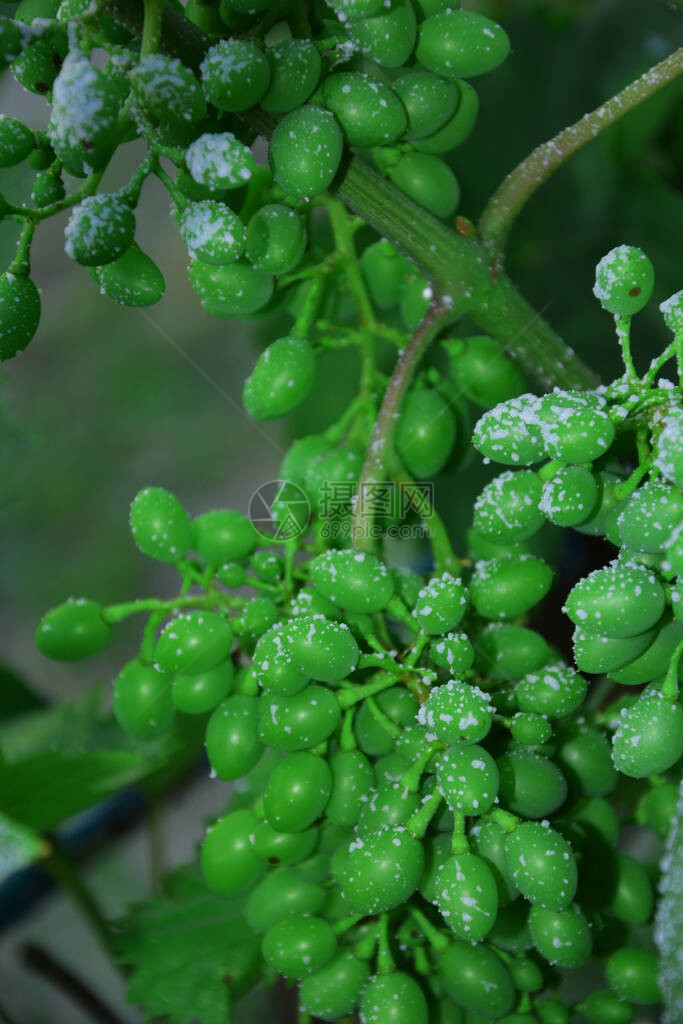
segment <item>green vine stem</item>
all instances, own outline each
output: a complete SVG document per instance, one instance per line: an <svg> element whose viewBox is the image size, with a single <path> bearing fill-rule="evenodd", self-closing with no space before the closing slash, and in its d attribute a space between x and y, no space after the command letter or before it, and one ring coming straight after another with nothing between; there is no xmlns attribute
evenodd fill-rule
<svg viewBox="0 0 683 1024"><path fill-rule="evenodd" d="M574 153L631 110L663 87L683 72L683 46L654 66L610 99L538 147L507 176L489 200L479 221L479 233L486 247L498 258L504 247L507 236L520 210L542 184Z"/></svg>

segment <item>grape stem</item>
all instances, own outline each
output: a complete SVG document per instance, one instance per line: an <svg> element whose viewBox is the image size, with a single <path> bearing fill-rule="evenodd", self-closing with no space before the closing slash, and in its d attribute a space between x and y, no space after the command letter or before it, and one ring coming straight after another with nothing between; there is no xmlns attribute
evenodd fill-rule
<svg viewBox="0 0 683 1024"><path fill-rule="evenodd" d="M485 246L498 262L504 249L507 236L519 212L536 191L568 158L631 110L683 73L683 48L679 48L627 86L623 90L535 149L509 173L488 201L479 222L479 234Z"/></svg>
<svg viewBox="0 0 683 1024"><path fill-rule="evenodd" d="M379 975L392 973L397 968L391 952L389 938L389 915L385 913L380 916L378 932L377 971Z"/></svg>

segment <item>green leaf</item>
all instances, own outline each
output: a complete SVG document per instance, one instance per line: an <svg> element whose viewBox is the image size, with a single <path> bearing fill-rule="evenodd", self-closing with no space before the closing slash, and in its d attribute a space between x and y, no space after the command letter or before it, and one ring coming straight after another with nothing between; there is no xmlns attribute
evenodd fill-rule
<svg viewBox="0 0 683 1024"><path fill-rule="evenodd" d="M0 812L0 883L13 872L31 863L46 853L44 844L40 837L34 831Z"/></svg>
<svg viewBox="0 0 683 1024"><path fill-rule="evenodd" d="M662 863L662 877L660 883L661 898L657 912L655 927L655 939L660 955L660 982L665 1010L662 1024L678 1024L683 1003L683 947L680 938L683 928L683 790L682 786L676 814L668 837L666 854Z"/></svg>
<svg viewBox="0 0 683 1024"><path fill-rule="evenodd" d="M197 869L183 869L169 880L168 895L139 905L119 926L121 930L115 941L119 959L131 969L127 1000L143 1007L146 1017L167 1016L170 1024L223 1024L230 1020L231 1002L255 983L260 969L260 942L241 915L241 905L235 901L222 899L207 892Z"/></svg>

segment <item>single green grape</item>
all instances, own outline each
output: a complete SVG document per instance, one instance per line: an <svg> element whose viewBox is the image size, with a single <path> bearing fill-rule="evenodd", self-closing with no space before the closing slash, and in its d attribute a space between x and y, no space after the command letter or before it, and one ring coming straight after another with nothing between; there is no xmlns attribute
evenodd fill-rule
<svg viewBox="0 0 683 1024"><path fill-rule="evenodd" d="M307 829L320 817L330 797L332 789L332 775L328 762L307 752L296 752L289 755L276 765L266 785L264 793L264 809L267 822L277 831L293 833Z"/></svg>
<svg viewBox="0 0 683 1024"><path fill-rule="evenodd" d="M575 894L577 883L577 868L571 847L561 835L546 823L526 821L516 826L505 840L505 853L507 865L514 881L524 897L535 905L558 912L569 906Z"/></svg>
<svg viewBox="0 0 683 1024"><path fill-rule="evenodd" d="M78 660L92 655L100 651L108 642L112 628L104 620L102 606L96 602L82 598L73 598L46 613L41 620L36 630L36 646L41 653L54 660Z"/></svg>
<svg viewBox="0 0 683 1024"><path fill-rule="evenodd" d="M264 936L262 946L264 959L269 966L285 977L299 979L319 970L332 958L337 946L337 942L334 932L326 920L316 917L293 916L280 921L267 931Z"/></svg>
<svg viewBox="0 0 683 1024"><path fill-rule="evenodd" d="M209 761L213 770L219 778L229 781L243 777L258 763L263 752L263 746L258 734L258 714L257 699L252 696L238 693L228 697L217 706L208 721L206 731L206 750ZM189 679L204 678L200 675Z"/></svg>
<svg viewBox="0 0 683 1024"><path fill-rule="evenodd" d="M201 864L203 876L207 886L211 891L224 896L234 896L250 888L263 873L266 866L254 849L252 841L256 820L251 811L245 809L232 812L220 819L207 830L201 850Z"/></svg>
<svg viewBox="0 0 683 1024"><path fill-rule="evenodd" d="M171 695L171 677L167 674L159 671L153 666L147 665L136 659L127 663L119 673L114 682L113 689L113 709L117 720L125 732L137 739L150 740L164 734L169 728L173 720L173 705Z"/></svg>

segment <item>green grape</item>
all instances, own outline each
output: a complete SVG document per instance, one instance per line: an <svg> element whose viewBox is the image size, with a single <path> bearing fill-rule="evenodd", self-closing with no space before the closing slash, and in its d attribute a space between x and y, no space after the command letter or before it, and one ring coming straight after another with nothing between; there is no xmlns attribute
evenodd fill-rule
<svg viewBox="0 0 683 1024"><path fill-rule="evenodd" d="M4 70L8 67L12 60L18 56L22 50L22 34L20 26L10 18L2 17L0 20L0 70Z"/></svg>
<svg viewBox="0 0 683 1024"><path fill-rule="evenodd" d="M228 132L214 134L208 133L203 134L193 141L187 149L185 156L187 168L193 180L213 190L222 189L229 190L239 188L251 179L256 166L250 150L233 134Z"/></svg>
<svg viewBox="0 0 683 1024"><path fill-rule="evenodd" d="M179 710L189 714L202 714L212 710L224 699L231 690L234 676L233 661L229 658L208 671L198 674L177 675L173 681L172 697L174 706Z"/></svg>
<svg viewBox="0 0 683 1024"><path fill-rule="evenodd" d="M435 389L415 388L409 392L402 404L401 411L396 425L395 440L397 454L410 473L418 479L430 478L441 470L450 456L456 437L456 420L446 401Z"/></svg>
<svg viewBox="0 0 683 1024"><path fill-rule="evenodd" d="M128 203L118 196L101 194L88 197L74 208L65 231L65 252L73 259L85 266L95 266L109 263L119 258L128 248L133 240L135 228L135 217Z"/></svg>
<svg viewBox="0 0 683 1024"><path fill-rule="evenodd" d="M472 337L443 340L442 344L447 354L450 376L467 398L486 409L490 409L499 403L522 394L524 390L524 377L517 364L507 357L504 348L495 340L487 336L472 336Z"/></svg>
<svg viewBox="0 0 683 1024"><path fill-rule="evenodd" d="M159 53L142 55L137 65L130 70L128 77L135 102L154 123L165 125L192 125L202 120L206 114L206 104L199 84L193 73L178 60Z"/></svg>
<svg viewBox="0 0 683 1024"><path fill-rule="evenodd" d="M199 674L213 668L228 658L233 643L233 634L228 620L219 614L201 610L181 614L170 620L163 629L157 642L155 654L158 663L162 670L171 673Z"/></svg>
<svg viewBox="0 0 683 1024"><path fill-rule="evenodd" d="M275 830L285 832L299 832L309 828L322 813L330 797L332 785L332 776L330 768L326 761L309 753L297 752L289 755L277 764L271 775L264 792L264 807L266 819Z"/></svg>
<svg viewBox="0 0 683 1024"><path fill-rule="evenodd" d="M630 316L640 311L648 303L654 284L654 272L651 262L644 252L636 247L621 245L611 251L601 259L596 268L595 285L593 291L604 309L616 316Z"/></svg>
<svg viewBox="0 0 683 1024"><path fill-rule="evenodd" d="M587 690L587 684L583 677L561 662L556 662L546 666L537 672L527 673L515 687L515 697L520 710L545 715L552 718L559 718L576 711L583 703Z"/></svg>
<svg viewBox="0 0 683 1024"><path fill-rule="evenodd" d="M523 614L545 597L549 590L553 579L552 571L545 562L530 555L522 555L496 559L477 563L469 585L469 595L472 606L482 617L490 619L508 619Z"/></svg>
<svg viewBox="0 0 683 1024"><path fill-rule="evenodd" d="M475 426L472 438L472 445L486 458L498 463L517 466L529 465L544 458L546 454L545 445L537 416L538 398L530 394L525 394L500 403L482 415Z"/></svg>
<svg viewBox="0 0 683 1024"><path fill-rule="evenodd" d="M653 786L639 800L636 810L636 819L638 824L648 826L654 830L662 840L666 840L671 829L675 815L678 798L678 790L676 785L672 783L662 783Z"/></svg>
<svg viewBox="0 0 683 1024"><path fill-rule="evenodd" d="M539 399L535 408L536 421L541 431L546 451L551 458L573 463L591 462L603 454L611 447L615 434L615 427L596 396L581 393L557 390Z"/></svg>
<svg viewBox="0 0 683 1024"><path fill-rule="evenodd" d="M30 278L7 271L0 276L0 361L12 358L25 348L36 332L40 318L41 306L40 296L38 290Z"/></svg>
<svg viewBox="0 0 683 1024"><path fill-rule="evenodd" d="M616 638L632 637L649 629L660 619L665 607L665 595L661 584L653 573L645 567L633 562L614 561L604 568L591 572L574 586L567 597L564 610L574 624L589 632L599 633Z"/></svg>
<svg viewBox="0 0 683 1024"><path fill-rule="evenodd" d="M420 806L420 799L418 794L409 792L399 783L388 783L368 793L363 803L356 828L357 833L362 836L370 834L379 830L384 827L391 827L404 824L409 818Z"/></svg>
<svg viewBox="0 0 683 1024"><path fill-rule="evenodd" d="M552 911L561 911L568 907L574 896L577 884L577 869L571 847L561 835L545 823L527 821L520 824L506 837L505 844L506 863L513 879L523 896L533 904Z"/></svg>
<svg viewBox="0 0 683 1024"><path fill-rule="evenodd" d="M359 750L338 750L330 759L329 764L332 775L332 784L331 793L325 812L327 820L342 827L350 827L355 825L374 782L374 774L369 759Z"/></svg>
<svg viewBox="0 0 683 1024"><path fill-rule="evenodd" d="M593 726L583 724L570 727L562 736L556 748L555 757L568 779L585 795L591 797L600 797L612 792L617 782L617 775L612 762L610 746L602 732Z"/></svg>
<svg viewBox="0 0 683 1024"><path fill-rule="evenodd" d="M473 129L479 112L479 97L473 86L469 82L459 79L452 82L458 91L459 99L455 112L443 126L431 135L413 141L414 148L422 152L437 155L450 152L467 140ZM509 371L504 374L508 382L515 381L519 374ZM515 382L515 393L520 394L524 387L517 388ZM511 395L505 394L496 401L507 399Z"/></svg>
<svg viewBox="0 0 683 1024"><path fill-rule="evenodd" d="M500 910L493 928L489 934L489 941L507 952L519 954L532 948L533 942L528 926L529 904L520 896L507 906Z"/></svg>
<svg viewBox="0 0 683 1024"><path fill-rule="evenodd" d="M515 987L518 991L527 992L535 992L544 987L543 975L539 967L534 961L527 957L520 957L511 961L509 965L509 970ZM530 1019L535 1022L535 1017Z"/></svg>
<svg viewBox="0 0 683 1024"><path fill-rule="evenodd" d="M368 982L370 971L366 962L353 955L351 951L341 950L324 967L304 979L299 990L299 998L302 1008L314 1016L326 1021L334 1021L349 1015L357 1006L362 992Z"/></svg>
<svg viewBox="0 0 683 1024"><path fill-rule="evenodd" d="M333 956L337 946L337 942L334 932L328 922L320 918L299 916L286 918L276 924L265 933L262 946L264 959L269 966L286 978L300 979L322 968Z"/></svg>
<svg viewBox="0 0 683 1024"><path fill-rule="evenodd" d="M621 998L637 1004L654 1004L660 1002L661 996L658 980L659 963L656 955L648 950L632 948L626 946L614 952L609 958L605 968L609 985Z"/></svg>
<svg viewBox="0 0 683 1024"><path fill-rule="evenodd" d="M305 105L285 115L278 123L270 140L269 157L273 174L278 185L291 197L311 199L325 190L331 183L339 167L343 150L343 135L332 112L313 105Z"/></svg>
<svg viewBox="0 0 683 1024"><path fill-rule="evenodd" d="M141 250L137 243L133 242L123 255L110 263L89 271L100 286L100 291L121 304L136 307L143 307L154 304L161 299L165 289L165 283L161 272L151 258Z"/></svg>
<svg viewBox="0 0 683 1024"><path fill-rule="evenodd" d="M391 243L385 240L378 240L364 249L360 262L363 275L374 305L381 310L394 309L399 303L404 282L411 265L396 249Z"/></svg>
<svg viewBox="0 0 683 1024"><path fill-rule="evenodd" d="M113 687L113 709L117 720L126 733L140 740L152 740L166 732L172 723L174 714L171 696L171 678L151 665L147 665L136 659L127 663L116 677Z"/></svg>
<svg viewBox="0 0 683 1024"><path fill-rule="evenodd" d="M476 744L451 746L439 759L437 766L437 786L452 810L468 815L482 815L493 806L498 793L499 775L497 765L487 750Z"/></svg>
<svg viewBox="0 0 683 1024"><path fill-rule="evenodd" d="M237 693L226 698L216 707L208 721L206 731L206 749L208 758L213 770L219 778L229 781L243 777L258 763L263 752L263 747L258 734L257 699L253 696ZM189 678L205 678L203 676Z"/></svg>
<svg viewBox="0 0 683 1024"><path fill-rule="evenodd" d="M259 821L256 826L253 837L254 848L261 858L270 865L275 865L279 864L288 866L299 864L308 858L318 843L318 830L312 828L296 833L288 833L278 831L265 821Z"/></svg>
<svg viewBox="0 0 683 1024"><path fill-rule="evenodd" d="M191 534L189 518L186 511L176 497L167 490L157 487L148 487L137 493L131 504L129 515L129 525L136 545L141 552L157 560L165 562L176 562L183 558L191 544Z"/></svg>
<svg viewBox="0 0 683 1024"><path fill-rule="evenodd" d="M265 690L289 696L302 690L309 681L309 676L294 663L288 639L281 626L275 626L260 638L255 650L253 663L256 677L259 683Z"/></svg>
<svg viewBox="0 0 683 1024"><path fill-rule="evenodd" d="M683 326L683 291L678 291L662 302L659 306L659 311L662 313L665 324L675 333L679 332Z"/></svg>
<svg viewBox="0 0 683 1024"><path fill-rule="evenodd" d="M453 941L440 956L438 964L439 973L447 993L456 1004L472 1012L481 1014L487 1019L497 1019L513 1009L515 995L509 973L500 958L490 949L484 945L473 945L460 941Z"/></svg>
<svg viewBox="0 0 683 1024"><path fill-rule="evenodd" d="M20 121L5 114L0 114L0 168L10 167L25 160L35 147L35 138L33 133Z"/></svg>
<svg viewBox="0 0 683 1024"><path fill-rule="evenodd" d="M207 830L201 850L201 868L206 885L211 891L223 896L234 896L247 890L258 880L265 870L265 865L255 852L252 841L256 820L251 811L245 809L233 812L220 819Z"/></svg>
<svg viewBox="0 0 683 1024"><path fill-rule="evenodd" d="M447 861L451 855L452 842L450 836L444 834L428 835L423 843L425 858L425 865L422 877L419 884L419 890L424 899L431 903L436 904L438 892L437 887L437 881L440 869Z"/></svg>
<svg viewBox="0 0 683 1024"><path fill-rule="evenodd" d="M249 601L244 607L242 614L242 619L245 631L253 636L257 636L266 632L276 621L278 617L278 607L269 597L257 597Z"/></svg>
<svg viewBox="0 0 683 1024"><path fill-rule="evenodd" d="M104 620L102 606L96 602L82 598L71 598L66 602L57 606L45 614L38 625L36 633L36 646L42 654L54 660L78 660L92 655L102 650L109 640L111 628Z"/></svg>
<svg viewBox="0 0 683 1024"><path fill-rule="evenodd" d="M387 974L379 975L371 980L364 990L360 1002L360 1024L428 1024L429 1015L427 1001L421 987L408 973L391 972Z"/></svg>
<svg viewBox="0 0 683 1024"><path fill-rule="evenodd" d="M475 686L459 680L452 679L448 683L432 688L426 702L419 708L418 721L427 727L429 733L433 734L445 743L456 744L460 741L467 744L480 742L489 732L493 721L493 709L490 696Z"/></svg>
<svg viewBox="0 0 683 1024"><path fill-rule="evenodd" d="M405 567L399 567L391 570L395 583L395 588L398 595L409 608L413 609L419 597L419 593L423 586L423 579L419 574Z"/></svg>
<svg viewBox="0 0 683 1024"><path fill-rule="evenodd" d="M650 481L639 488L628 498L618 517L618 528L621 541L624 546L636 551L656 554L664 551L670 542L674 532L683 519L683 497L679 490L662 482Z"/></svg>
<svg viewBox="0 0 683 1024"><path fill-rule="evenodd" d="M406 63L414 47L417 33L416 20L412 5L404 0L392 0L384 13L351 22L348 26L349 35L354 45L364 56L373 61L381 67L396 68Z"/></svg>
<svg viewBox="0 0 683 1024"><path fill-rule="evenodd" d="M678 487L683 489L683 448L681 444L681 426L683 419L679 410L672 410L671 414L665 417L662 422L663 428L657 438L656 456L654 460L654 464L664 477Z"/></svg>
<svg viewBox="0 0 683 1024"><path fill-rule="evenodd" d="M507 542L522 540L537 533L546 520L540 507L542 483L533 471L521 470L516 472L506 471L492 480L475 500L473 525L476 531L489 540Z"/></svg>
<svg viewBox="0 0 683 1024"><path fill-rule="evenodd" d="M528 673L538 671L547 663L551 654L548 644L540 634L528 628L508 623L490 623L478 637L477 655L482 664L482 670L492 678L501 678L516 681Z"/></svg>
<svg viewBox="0 0 683 1024"><path fill-rule="evenodd" d="M292 620L288 628L288 636L293 660L298 667L316 681L329 683L338 682L353 671L359 658L359 650L353 635L345 624L314 617L301 616Z"/></svg>
<svg viewBox="0 0 683 1024"><path fill-rule="evenodd" d="M535 1010L542 1024L569 1024L570 1016L569 1010L561 1002L554 1000L543 1000L545 1001L536 1003Z"/></svg>
<svg viewBox="0 0 683 1024"><path fill-rule="evenodd" d="M266 56L256 43L249 40L223 39L210 48L200 66L202 87L207 101L222 112L237 112L248 109L258 103L266 93L271 79L271 66Z"/></svg>
<svg viewBox="0 0 683 1024"><path fill-rule="evenodd" d="M592 949L591 933L587 920L577 907L569 906L558 912L538 906L532 906L529 916L529 925L535 946L539 952L549 963L565 968L574 968L582 965L589 959Z"/></svg>
<svg viewBox="0 0 683 1024"><path fill-rule="evenodd" d="M43 95L49 93L62 67L68 48L67 32L60 30L39 37L27 45L11 64L13 77L28 91ZM22 17L20 20L29 20Z"/></svg>
<svg viewBox="0 0 683 1024"><path fill-rule="evenodd" d="M495 878L485 860L473 853L460 853L449 857L439 870L436 879L436 903L441 914L451 930L459 937L474 943L479 942L489 933L496 919L498 904L498 890Z"/></svg>
<svg viewBox="0 0 683 1024"><path fill-rule="evenodd" d="M612 672L633 661L649 647L655 636L655 631L650 630L633 637L623 638L613 638L587 632L577 625L573 635L573 644L574 658L578 668L583 672L596 673Z"/></svg>
<svg viewBox="0 0 683 1024"><path fill-rule="evenodd" d="M611 879L612 890L609 894L607 905L610 911L623 923L632 926L643 925L651 918L654 904L654 895L651 882L645 870L637 860L627 854L618 852L615 872Z"/></svg>
<svg viewBox="0 0 683 1024"><path fill-rule="evenodd" d="M295 109L305 103L317 86L321 74L322 62L317 48L311 41L300 39L289 39L278 43L266 50L266 56L270 65L270 79L268 89L259 101L262 108L270 113L283 114Z"/></svg>
<svg viewBox="0 0 683 1024"><path fill-rule="evenodd" d="M514 750L496 759L500 777L499 797L502 805L508 810L525 818L538 819L547 817L556 811L565 801L567 794L567 785L564 775L553 761L534 752L522 750Z"/></svg>
<svg viewBox="0 0 683 1024"><path fill-rule="evenodd" d="M594 510L588 518L580 523L575 524L574 528L579 532L593 536L606 536L612 532L612 524L621 502L617 498L616 488L623 482L623 476L610 470L601 470L596 475L598 482L598 502ZM618 537L614 539L618 542Z"/></svg>
<svg viewBox="0 0 683 1024"><path fill-rule="evenodd" d="M600 797L590 797L583 800L572 809L572 819L578 823L588 832L599 836L604 842L613 847L617 845L619 834L619 818L611 803Z"/></svg>
<svg viewBox="0 0 683 1024"><path fill-rule="evenodd" d="M683 576L683 530L679 529L673 536L667 546L665 554L666 562L673 572L678 576Z"/></svg>
<svg viewBox="0 0 683 1024"><path fill-rule="evenodd" d="M181 233L191 259L198 259L205 263L216 265L223 265L232 263L242 255L246 242L246 231L238 216L224 204L212 199L189 203L179 215L179 224Z"/></svg>
<svg viewBox="0 0 683 1024"><path fill-rule="evenodd" d="M397 164L391 167L388 173L392 182L415 202L437 217L448 218L454 214L460 199L460 189L457 179L448 165L437 156L419 152L408 152L401 157Z"/></svg>
<svg viewBox="0 0 683 1024"><path fill-rule="evenodd" d="M42 208L50 205L63 199L65 195L65 188L62 179L51 171L47 171L36 176L33 183L31 195L33 201L36 206Z"/></svg>
<svg viewBox="0 0 683 1024"><path fill-rule="evenodd" d="M450 573L446 572L440 576L431 578L420 592L412 614L424 632L434 635L447 634L460 622L466 611L468 602L467 591L460 578L454 578Z"/></svg>
<svg viewBox="0 0 683 1024"><path fill-rule="evenodd" d="M341 126L349 146L368 147L379 146L393 142L403 134L407 125L407 113L401 101L392 90L381 82L357 72L343 72L331 75L324 80L323 93L326 106L333 112Z"/></svg>
<svg viewBox="0 0 683 1024"><path fill-rule="evenodd" d="M510 729L511 736L516 743L522 746L536 746L547 742L552 734L552 728L546 717L530 713L517 712L513 717Z"/></svg>
<svg viewBox="0 0 683 1024"><path fill-rule="evenodd" d="M253 214L247 226L246 245L247 257L249 261L257 270L270 274L285 274L292 270L300 263L306 248L307 234L304 222L297 212L281 204L268 204L263 206ZM286 475L283 479L292 479Z"/></svg>
<svg viewBox="0 0 683 1024"><path fill-rule="evenodd" d="M215 266L196 259L189 266L189 279L205 310L213 316L223 317L246 318L264 307L272 297L274 286L274 278L256 269L242 259L227 266Z"/></svg>
<svg viewBox="0 0 683 1024"><path fill-rule="evenodd" d="M248 414L257 420L269 420L286 414L301 404L312 390L315 376L315 357L312 347L305 339L297 337L284 337L274 342L262 353L244 386L243 403Z"/></svg>
<svg viewBox="0 0 683 1024"><path fill-rule="evenodd" d="M444 125L455 112L459 102L459 94L456 86L426 71L408 71L397 78L393 83L393 88L402 102L407 114L407 129L404 134L405 139L410 141L431 135Z"/></svg>
<svg viewBox="0 0 683 1024"><path fill-rule="evenodd" d="M308 686L283 700L278 695L264 694L260 700L259 732L264 743L279 750L300 750L312 748L324 741L337 729L341 716L340 705L335 695L328 687Z"/></svg>
<svg viewBox="0 0 683 1024"><path fill-rule="evenodd" d="M312 582L325 597L352 613L373 613L381 610L393 596L394 584L390 572L377 557L361 552L329 550L311 560L307 567Z"/></svg>
<svg viewBox="0 0 683 1024"><path fill-rule="evenodd" d="M236 562L227 562L216 571L216 576L221 583L226 587L230 589L237 589L243 586L247 580L247 572L243 565Z"/></svg>
<svg viewBox="0 0 683 1024"><path fill-rule="evenodd" d="M48 130L50 141L56 153L68 171L80 178L105 166L111 154L116 138L115 128L119 112L120 96L113 82L104 72L94 67L84 53L74 48L67 55L54 83L52 108Z"/></svg>
<svg viewBox="0 0 683 1024"><path fill-rule="evenodd" d="M303 437L296 440L288 450L280 466L280 479L292 482L300 486L304 485L307 471L311 463L318 458L327 454L332 450L330 445L324 436L315 434Z"/></svg>
<svg viewBox="0 0 683 1024"><path fill-rule="evenodd" d="M510 43L506 33L499 25L477 13L455 10L430 16L420 26L416 54L420 63L429 70L446 78L469 78L492 71L505 61L510 49Z"/></svg>
<svg viewBox="0 0 683 1024"><path fill-rule="evenodd" d="M549 480L544 483L538 507L550 522L561 527L570 527L584 522L595 512L599 497L599 488L598 481L594 474L584 467L573 465L563 467Z"/></svg>
<svg viewBox="0 0 683 1024"><path fill-rule="evenodd" d="M254 528L246 516L232 509L222 509L204 513L193 520L191 525L192 537L191 543L193 548L208 566L217 566L233 561L238 561L249 556L256 546L257 538Z"/></svg>
<svg viewBox="0 0 683 1024"><path fill-rule="evenodd" d="M586 1017L591 1024L629 1024L633 1019L633 1009L629 1004L624 1002L613 992L607 989L599 989L590 993L579 1005L580 1012Z"/></svg>
<svg viewBox="0 0 683 1024"><path fill-rule="evenodd" d="M373 715L367 704L363 702L356 715L354 724L356 736L361 749L367 754L374 757L389 753L394 747L394 739ZM381 712L397 725L405 727L414 723L418 708L418 704L414 697L403 686L395 686L379 693L374 699Z"/></svg>
<svg viewBox="0 0 683 1024"><path fill-rule="evenodd" d="M341 22L345 22L349 20L366 18L375 14L383 7L383 0L331 0L330 7L332 7Z"/></svg>
<svg viewBox="0 0 683 1024"><path fill-rule="evenodd" d="M406 330L411 332L415 330L428 311L433 295L433 289L424 276L418 272L412 272L408 276L401 291L400 306L401 319ZM410 396L410 392L405 401L404 406Z"/></svg>
<svg viewBox="0 0 683 1024"><path fill-rule="evenodd" d="M285 867L281 867L269 872L253 889L246 904L246 918L251 928L258 934L264 934L281 921L294 917L316 915L321 911L325 901L325 893L322 887L305 879L295 870Z"/></svg>
<svg viewBox="0 0 683 1024"><path fill-rule="evenodd" d="M674 765L683 754L683 708L662 696L658 691L654 690L645 693L633 706L622 710L613 739L613 753L614 763L618 771L630 777L641 778L664 772Z"/></svg>
<svg viewBox="0 0 683 1024"><path fill-rule="evenodd" d="M457 673L464 672L471 667L474 661L474 649L468 636L464 633L448 633L444 636L431 642L429 646L429 655L433 663L451 673Z"/></svg>
<svg viewBox="0 0 683 1024"><path fill-rule="evenodd" d="M406 901L417 888L424 869L424 853L420 841L414 838L402 827L388 827L366 835L356 837L350 845L341 870L340 883L346 900L353 911L364 914L377 914L393 909Z"/></svg>

